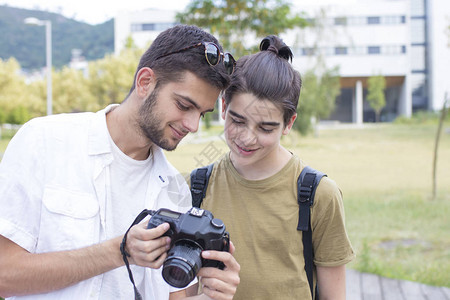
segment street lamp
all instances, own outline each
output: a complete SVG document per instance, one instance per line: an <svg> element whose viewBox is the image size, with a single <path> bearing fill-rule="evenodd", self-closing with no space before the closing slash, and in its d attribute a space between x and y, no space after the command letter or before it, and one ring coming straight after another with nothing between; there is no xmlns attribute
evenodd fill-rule
<svg viewBox="0 0 450 300"><path fill-rule="evenodd" d="M36 18L31 17L24 20L25 24L31 25L44 26L46 27L46 57L47 79L47 115L52 115L52 49L51 26L51 20L40 20Z"/></svg>

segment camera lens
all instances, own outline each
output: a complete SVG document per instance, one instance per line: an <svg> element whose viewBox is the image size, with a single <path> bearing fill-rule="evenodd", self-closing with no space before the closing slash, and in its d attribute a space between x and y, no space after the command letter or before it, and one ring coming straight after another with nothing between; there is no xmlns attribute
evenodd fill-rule
<svg viewBox="0 0 450 300"><path fill-rule="evenodd" d="M188 285L196 276L198 271L201 267L202 264L201 259L201 252L202 250L200 246L194 243L187 241L179 241L169 252L163 266L162 275L166 282L175 287L182 288Z"/></svg>

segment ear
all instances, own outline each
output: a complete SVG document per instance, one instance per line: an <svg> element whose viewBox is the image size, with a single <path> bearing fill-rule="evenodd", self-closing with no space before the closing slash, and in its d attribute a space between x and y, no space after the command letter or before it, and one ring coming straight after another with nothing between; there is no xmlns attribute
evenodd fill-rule
<svg viewBox="0 0 450 300"><path fill-rule="evenodd" d="M140 97L145 98L152 92L156 83L155 76L155 75L152 69L147 67L142 67L138 72L136 78L135 88L136 92Z"/></svg>
<svg viewBox="0 0 450 300"><path fill-rule="evenodd" d="M297 118L297 114L294 114L290 119L288 123L283 130L282 134L285 135L287 135L290 131L293 125L296 118Z"/></svg>
<svg viewBox="0 0 450 300"><path fill-rule="evenodd" d="M225 100L223 96L221 100L222 102L222 110L221 115L222 113L222 119L226 120L225 119L225 118L227 106L225 102Z"/></svg>

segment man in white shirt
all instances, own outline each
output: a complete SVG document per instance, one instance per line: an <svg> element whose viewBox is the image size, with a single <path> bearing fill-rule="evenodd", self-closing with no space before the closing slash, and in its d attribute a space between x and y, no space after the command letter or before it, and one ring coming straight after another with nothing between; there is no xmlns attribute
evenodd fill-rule
<svg viewBox="0 0 450 300"><path fill-rule="evenodd" d="M34 119L24 125L11 141L0 164L0 296L18 299L130 299L135 295L119 248L124 234L134 219L143 208L156 209L163 207L184 212L191 206L190 190L176 170L165 158L162 149L173 150L187 133L197 131L200 117L213 109L216 100L229 83L229 76L234 69L234 58L223 51L213 36L194 26L178 25L161 33L141 58L130 93L120 105L112 105L96 113L63 114ZM161 269L170 245L170 237L161 237L170 227L165 223L153 229L146 229L146 221L131 228L127 235L126 249L137 289L144 299L183 299L197 294L198 282L184 289L175 289L162 280ZM231 253L218 251L203 251L203 258L223 261L225 269L204 268L199 271L203 293L194 299L232 299L239 281L239 265L231 254L235 248L231 246Z"/></svg>

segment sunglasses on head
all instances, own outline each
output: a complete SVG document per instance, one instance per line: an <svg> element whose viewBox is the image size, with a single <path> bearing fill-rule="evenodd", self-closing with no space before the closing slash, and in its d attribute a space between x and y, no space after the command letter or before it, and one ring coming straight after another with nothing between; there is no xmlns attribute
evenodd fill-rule
<svg viewBox="0 0 450 300"><path fill-rule="evenodd" d="M178 53L194 48L199 47L203 45L205 48L205 57L208 64L212 66L216 66L219 63L221 55L223 58L223 63L226 70L230 76L234 71L236 62L232 55L229 52L221 53L219 47L215 44L211 42L200 42L200 43L190 46L183 48L179 50L167 53L156 58L156 60L160 59L160 58L168 56L172 54Z"/></svg>

